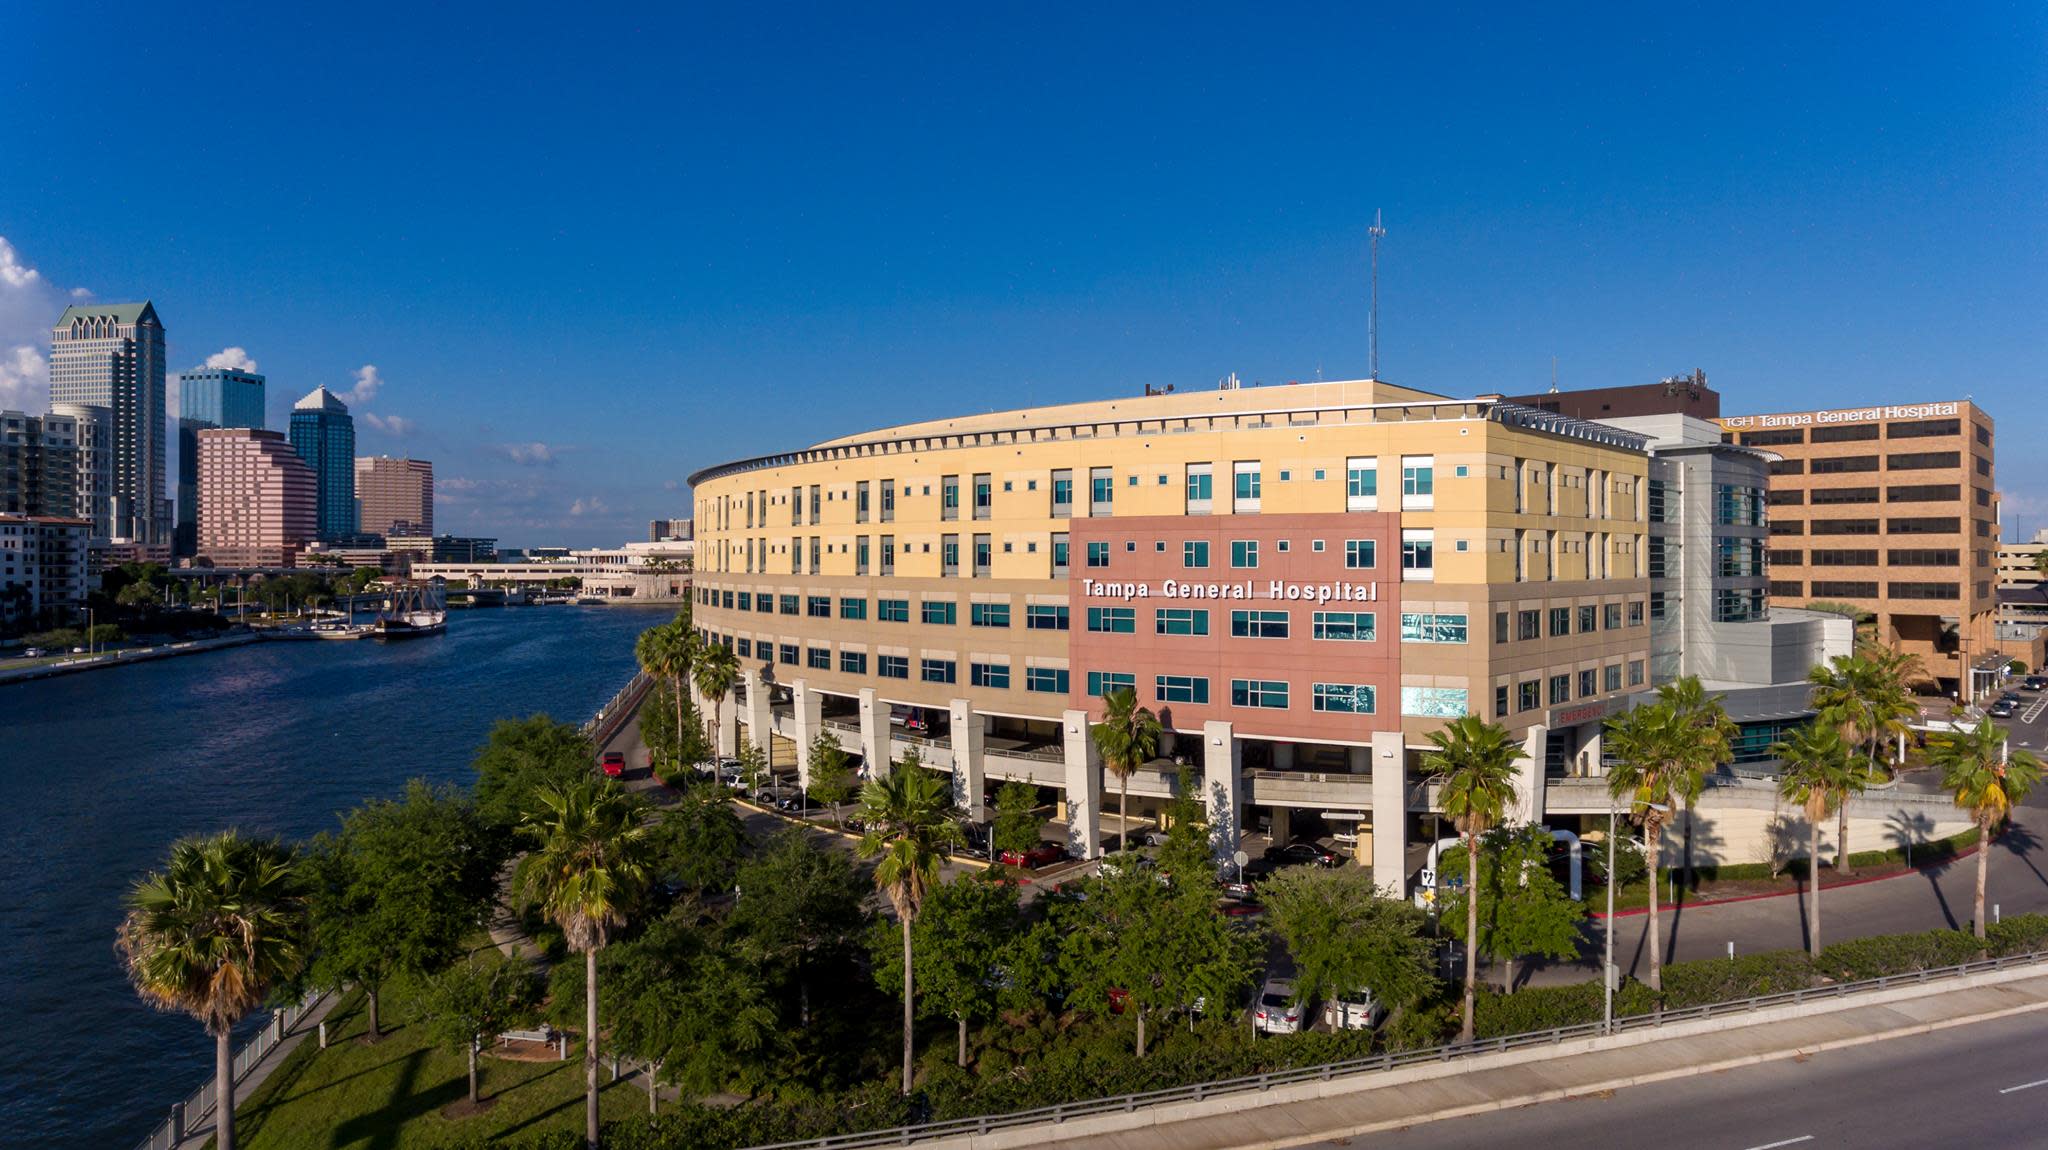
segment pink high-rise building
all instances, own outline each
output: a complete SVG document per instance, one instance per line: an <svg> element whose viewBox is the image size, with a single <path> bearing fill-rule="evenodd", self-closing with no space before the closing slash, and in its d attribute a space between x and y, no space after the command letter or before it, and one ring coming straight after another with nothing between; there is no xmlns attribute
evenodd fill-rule
<svg viewBox="0 0 2048 1150"><path fill-rule="evenodd" d="M315 538L317 530L317 479L282 433L258 429L228 428L197 431L198 457L198 555L221 567L293 566L304 545Z"/></svg>

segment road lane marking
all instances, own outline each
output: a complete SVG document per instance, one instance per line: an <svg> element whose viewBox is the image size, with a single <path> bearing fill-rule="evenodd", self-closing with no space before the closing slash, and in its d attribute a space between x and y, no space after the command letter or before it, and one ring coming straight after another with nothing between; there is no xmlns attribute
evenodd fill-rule
<svg viewBox="0 0 2048 1150"><path fill-rule="evenodd" d="M2002 1089L1998 1092L2002 1095L2046 1085L2048 1085L2048 1079L2042 1079Z"/></svg>
<svg viewBox="0 0 2048 1150"><path fill-rule="evenodd" d="M1748 1148L1748 1150L1773 1150L1806 1142L1812 1141L1814 1136L1811 1134L1769 1143L1758 1146Z"/></svg>

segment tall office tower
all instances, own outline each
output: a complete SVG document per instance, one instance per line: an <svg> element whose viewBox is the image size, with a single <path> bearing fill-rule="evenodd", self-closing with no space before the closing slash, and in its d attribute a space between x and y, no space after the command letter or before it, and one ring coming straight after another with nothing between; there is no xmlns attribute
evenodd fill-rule
<svg viewBox="0 0 2048 1150"><path fill-rule="evenodd" d="M0 412L0 513L67 518L77 515L77 420L62 415L34 416L12 411Z"/></svg>
<svg viewBox="0 0 2048 1150"><path fill-rule="evenodd" d="M691 540L693 536L693 522L690 518L651 519L649 530L649 542L660 542L670 540L680 541Z"/></svg>
<svg viewBox="0 0 2048 1150"><path fill-rule="evenodd" d="M151 302L77 305L67 308L52 332L51 404L98 407L110 413L110 488L107 510L93 509L94 534L152 545L170 541L170 503L165 490L166 426L165 330Z"/></svg>
<svg viewBox="0 0 2048 1150"><path fill-rule="evenodd" d="M99 406L52 403L50 418L63 418L71 423L76 450L74 473L75 491L73 502L74 514L93 523L92 538L103 541L111 538L114 521L115 485L114 415L111 410Z"/></svg>
<svg viewBox="0 0 2048 1150"><path fill-rule="evenodd" d="M356 459L355 476L359 531L384 536L433 536L433 464L429 461L376 456Z"/></svg>
<svg viewBox="0 0 2048 1150"><path fill-rule="evenodd" d="M178 478L175 513L174 554L185 557L196 553L198 493L197 488L197 430L209 428L260 428L264 425L265 376L232 368L199 368L181 374L178 432Z"/></svg>
<svg viewBox="0 0 2048 1150"><path fill-rule="evenodd" d="M257 429L201 429L195 433L198 455L197 554L219 566L246 567L292 566L305 544L315 538L318 483L315 474L280 433Z"/></svg>
<svg viewBox="0 0 2048 1150"><path fill-rule="evenodd" d="M318 484L318 538L327 540L357 534L355 488L355 442L352 418L345 404L322 385L297 403L290 417L289 434L291 444L315 474Z"/></svg>

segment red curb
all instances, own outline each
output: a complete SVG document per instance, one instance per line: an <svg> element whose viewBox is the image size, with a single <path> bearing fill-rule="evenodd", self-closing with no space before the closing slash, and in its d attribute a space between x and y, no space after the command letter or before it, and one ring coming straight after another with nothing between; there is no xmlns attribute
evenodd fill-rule
<svg viewBox="0 0 2048 1150"><path fill-rule="evenodd" d="M1807 891L1796 889L1785 891L1744 895L1718 899L1687 900L1684 905L1688 907L1711 907L1766 899L1804 895ZM1823 892L1909 877L1925 877L1928 868L1916 867L1896 873L1855 879L1824 885ZM1648 914L1647 906L1615 911L1613 917L1619 918ZM1969 858L1982 847L1974 845L1950 859L1947 865ZM1603 920L1609 916L1603 910L1589 913L1590 919ZM1660 910L1669 910L1672 904L1660 904Z"/></svg>

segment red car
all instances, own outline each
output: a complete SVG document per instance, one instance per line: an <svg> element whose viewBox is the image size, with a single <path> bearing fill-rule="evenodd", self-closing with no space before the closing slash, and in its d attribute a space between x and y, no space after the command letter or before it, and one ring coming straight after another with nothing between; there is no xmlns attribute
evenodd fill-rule
<svg viewBox="0 0 2048 1150"><path fill-rule="evenodd" d="M1059 845L1052 843L1042 843L1025 852L1005 851L1001 853L999 860L1003 865L1035 869L1060 860L1064 857L1064 851Z"/></svg>
<svg viewBox="0 0 2048 1150"><path fill-rule="evenodd" d="M615 778L623 775L626 765L624 753L616 751L604 752L601 761L601 769L606 776Z"/></svg>

